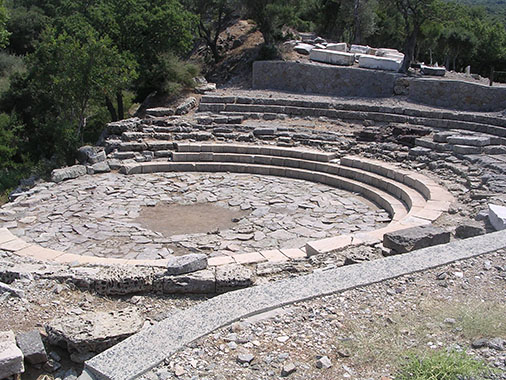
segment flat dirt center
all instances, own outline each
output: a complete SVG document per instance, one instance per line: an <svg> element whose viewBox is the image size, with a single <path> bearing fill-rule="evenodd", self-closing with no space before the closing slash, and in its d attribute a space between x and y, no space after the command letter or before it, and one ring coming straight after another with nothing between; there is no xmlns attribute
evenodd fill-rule
<svg viewBox="0 0 506 380"><path fill-rule="evenodd" d="M143 207L136 221L146 228L161 233L167 237L178 235L200 233L205 233L231 229L237 223L232 220L243 218L247 213L217 206L209 203L198 203L189 205L169 204L160 203L153 207Z"/></svg>

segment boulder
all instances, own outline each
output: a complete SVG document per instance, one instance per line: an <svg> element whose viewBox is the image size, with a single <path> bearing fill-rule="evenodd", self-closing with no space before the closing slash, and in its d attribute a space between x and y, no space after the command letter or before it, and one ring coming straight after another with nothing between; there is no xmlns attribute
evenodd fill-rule
<svg viewBox="0 0 506 380"><path fill-rule="evenodd" d="M87 174L87 170L86 166L80 165L73 165L75 166L65 167L60 169L56 169L52 171L51 177L52 181L58 183L70 179L74 179Z"/></svg>
<svg viewBox="0 0 506 380"><path fill-rule="evenodd" d="M321 62L338 65L350 66L354 64L355 58L355 54L351 53L321 49L313 49L310 53L310 59L316 61Z"/></svg>
<svg viewBox="0 0 506 380"><path fill-rule="evenodd" d="M216 272L216 292L224 292L240 288L251 286L253 283L253 272L244 266L236 264L230 264L217 267Z"/></svg>
<svg viewBox="0 0 506 380"><path fill-rule="evenodd" d="M39 332L40 331L34 330L31 331L17 334L16 339L17 344L24 356L25 360L32 364L36 364L45 363L47 360L47 354Z"/></svg>
<svg viewBox="0 0 506 380"><path fill-rule="evenodd" d="M133 309L107 312L105 311L84 313L78 316L65 316L57 318L45 326L50 344L58 345L67 349L69 353L100 353L139 331L144 324L144 320L139 312Z"/></svg>
<svg viewBox="0 0 506 380"><path fill-rule="evenodd" d="M182 256L173 256L168 258L167 271L167 275L177 275L190 273L198 271L207 268L208 262L206 254L189 254Z"/></svg>
<svg viewBox="0 0 506 380"><path fill-rule="evenodd" d="M193 273L176 276L164 277L163 282L163 294L211 294L216 292L216 282L214 273L210 270L201 270Z"/></svg>
<svg viewBox="0 0 506 380"><path fill-rule="evenodd" d="M506 229L506 207L497 205L489 204L489 218L490 222L492 225L497 231Z"/></svg>
<svg viewBox="0 0 506 380"><path fill-rule="evenodd" d="M178 115L183 115L189 113L193 108L197 107L197 101L195 97L189 97L181 104L176 108L175 114Z"/></svg>
<svg viewBox="0 0 506 380"><path fill-rule="evenodd" d="M298 43L294 48L294 49L297 53L305 55L309 55L310 53L315 47L314 45L303 43Z"/></svg>
<svg viewBox="0 0 506 380"><path fill-rule="evenodd" d="M425 225L405 229L385 234L383 240L383 246L391 249L393 254L404 253L436 245L448 243L450 240L450 232L447 231L441 228L430 225Z"/></svg>
<svg viewBox="0 0 506 380"><path fill-rule="evenodd" d="M10 331L0 332L0 379L8 378L10 376L19 374L24 372L24 366L23 355L22 351L18 348L16 344L14 332Z"/></svg>

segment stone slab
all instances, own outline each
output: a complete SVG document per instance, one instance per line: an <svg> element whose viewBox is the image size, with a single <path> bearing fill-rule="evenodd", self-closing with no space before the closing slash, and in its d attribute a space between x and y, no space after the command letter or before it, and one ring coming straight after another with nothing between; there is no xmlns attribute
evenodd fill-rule
<svg viewBox="0 0 506 380"><path fill-rule="evenodd" d="M398 72L401 66L402 60L391 58L379 57L367 55L362 55L359 59L359 67L364 68L381 70Z"/></svg>
<svg viewBox="0 0 506 380"><path fill-rule="evenodd" d="M0 244L2 244L16 239L17 237L11 233L8 229L4 228L0 228Z"/></svg>
<svg viewBox="0 0 506 380"><path fill-rule="evenodd" d="M490 145L490 137L482 136L454 136L456 135L447 137L447 142L451 144L456 145L473 146L482 147L488 145Z"/></svg>
<svg viewBox="0 0 506 380"><path fill-rule="evenodd" d="M446 72L446 68L444 67L434 67L422 65L421 68L422 73L423 75L434 76L445 76Z"/></svg>
<svg viewBox="0 0 506 380"><path fill-rule="evenodd" d="M132 380L154 367L189 343L237 320L290 304L398 277L407 274L448 264L452 262L492 252L506 247L506 232L500 231L495 233L423 249L405 254L335 269L240 290L221 295L184 310L179 310L171 314L168 318L153 326L145 329L85 363L85 372L78 380Z"/></svg>
<svg viewBox="0 0 506 380"><path fill-rule="evenodd" d="M491 223L496 230L502 230L506 229L506 207L497 205L489 204L489 219Z"/></svg>
<svg viewBox="0 0 506 380"><path fill-rule="evenodd" d="M336 51L321 49L313 49L310 53L310 59L315 61L332 64L336 65L349 66L353 65L355 58L355 54L342 51Z"/></svg>
<svg viewBox="0 0 506 380"><path fill-rule="evenodd" d="M339 51L346 52L347 50L347 43L343 42L341 43L330 43L324 48L327 50L335 51Z"/></svg>
<svg viewBox="0 0 506 380"><path fill-rule="evenodd" d="M188 255L168 257L167 274L172 275L177 275L190 273L198 271L207 268L208 262L207 255L201 254L188 254Z"/></svg>

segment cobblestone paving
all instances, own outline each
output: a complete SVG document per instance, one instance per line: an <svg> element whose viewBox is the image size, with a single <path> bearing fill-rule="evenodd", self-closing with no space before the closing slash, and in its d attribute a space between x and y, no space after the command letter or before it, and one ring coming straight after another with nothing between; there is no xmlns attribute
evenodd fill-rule
<svg viewBox="0 0 506 380"><path fill-rule="evenodd" d="M273 177L237 174L184 173L180 174L170 173L127 176L112 173L85 177L55 185L47 183L36 186L34 195L0 208L0 219L9 224L12 232L28 241L50 248L78 254L135 259L155 259L192 252L203 252L213 256L256 251L268 248L289 248L302 247L309 239L319 239L360 230L365 231L379 228L390 220L388 214L357 195L322 185L299 180ZM188 205L198 203L207 203L245 213L231 229L206 233L167 236L146 228L136 221L143 208L152 207L160 203Z"/></svg>

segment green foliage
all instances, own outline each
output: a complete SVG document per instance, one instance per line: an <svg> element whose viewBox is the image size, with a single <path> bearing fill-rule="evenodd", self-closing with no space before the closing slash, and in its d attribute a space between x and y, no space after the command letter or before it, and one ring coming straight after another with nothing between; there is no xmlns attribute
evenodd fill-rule
<svg viewBox="0 0 506 380"><path fill-rule="evenodd" d="M0 0L0 48L2 48L6 46L8 42L9 34L9 33L6 28L6 26L8 18L7 10L4 5L4 1Z"/></svg>
<svg viewBox="0 0 506 380"><path fill-rule="evenodd" d="M17 3L17 5L9 10L9 19L7 23L7 30L10 32L8 50L14 54L23 55L34 51L34 46L45 27L49 24L49 18L43 11L43 10L35 6L28 8L21 6Z"/></svg>
<svg viewBox="0 0 506 380"><path fill-rule="evenodd" d="M413 354L409 355L406 361L402 364L396 377L399 380L459 380L472 378L478 380L484 377L479 377L489 372L487 366L482 362L472 358L463 352L452 351L450 352L438 351L426 355L421 358Z"/></svg>
<svg viewBox="0 0 506 380"><path fill-rule="evenodd" d="M160 94L172 96L177 94L182 91L180 90L193 88L195 84L194 78L199 75L199 68L194 64L183 62L173 54L168 53L157 56L157 64L153 66L147 76L149 82L147 83L150 88L154 88Z"/></svg>

